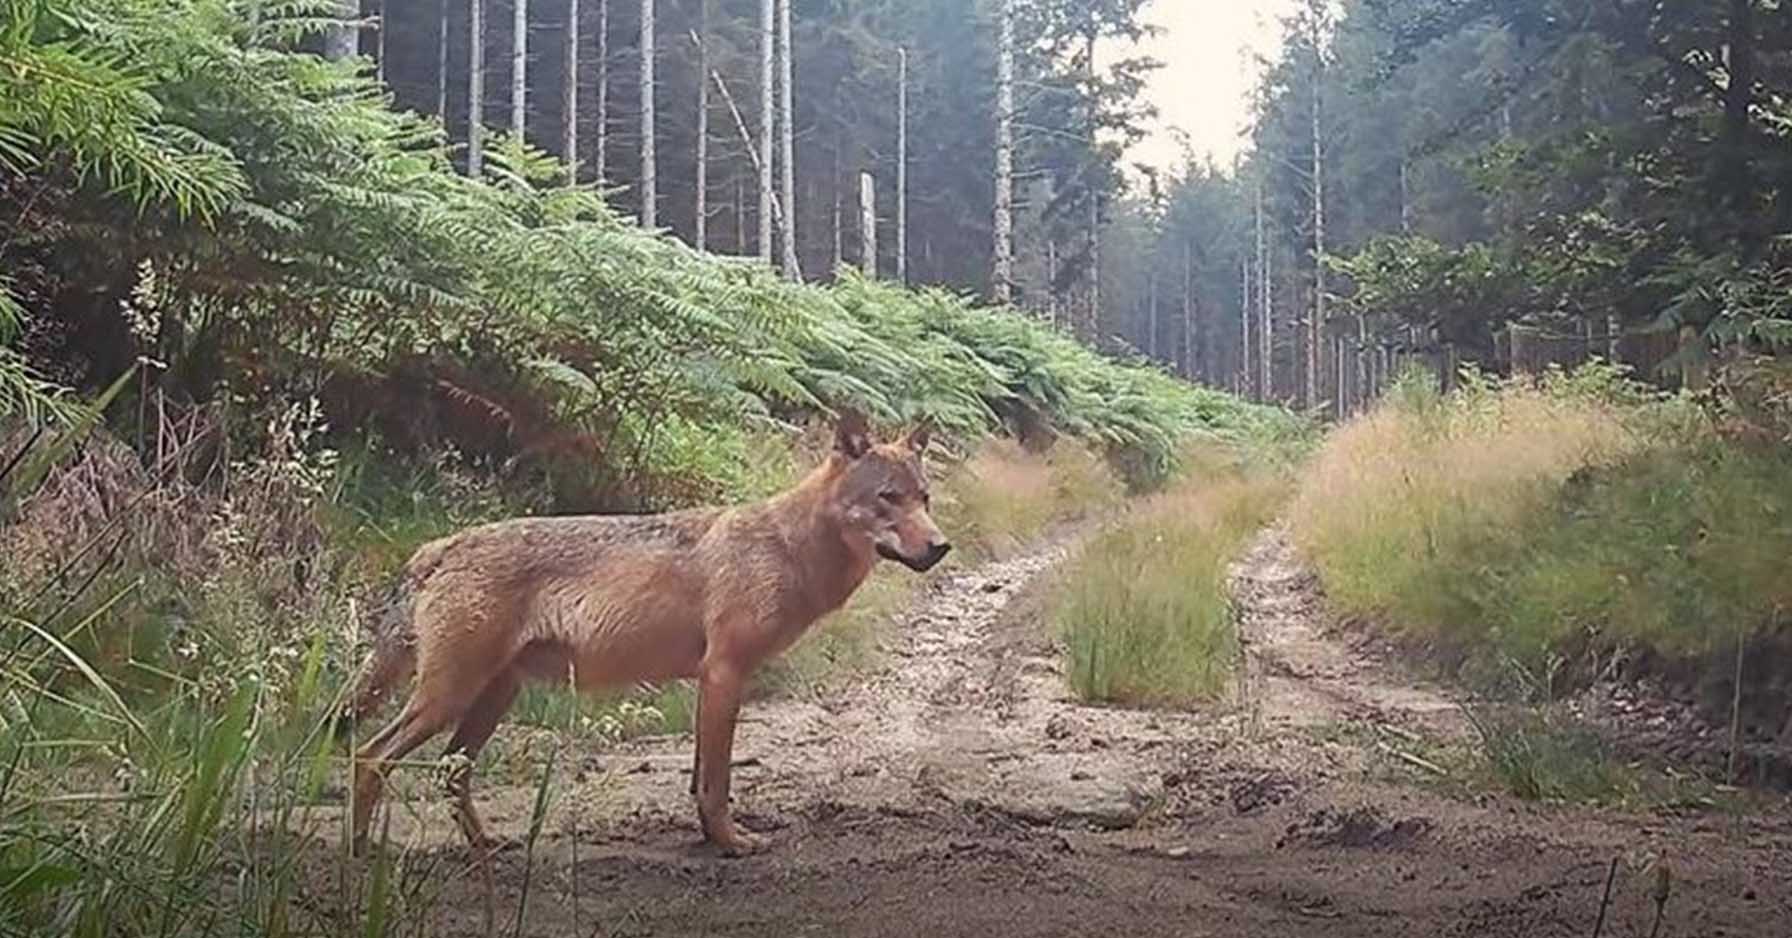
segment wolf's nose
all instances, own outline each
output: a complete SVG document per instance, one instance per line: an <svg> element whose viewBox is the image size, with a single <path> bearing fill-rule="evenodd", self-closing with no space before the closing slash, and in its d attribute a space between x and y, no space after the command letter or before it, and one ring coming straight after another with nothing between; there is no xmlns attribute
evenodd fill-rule
<svg viewBox="0 0 1792 938"><path fill-rule="evenodd" d="M930 544L922 562L924 570L930 568L937 564L951 550L951 546L948 542L943 541Z"/></svg>

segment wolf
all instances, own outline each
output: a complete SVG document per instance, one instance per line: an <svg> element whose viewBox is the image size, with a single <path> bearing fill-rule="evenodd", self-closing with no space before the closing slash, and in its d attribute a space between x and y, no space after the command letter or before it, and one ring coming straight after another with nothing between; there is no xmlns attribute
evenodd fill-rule
<svg viewBox="0 0 1792 938"><path fill-rule="evenodd" d="M477 526L425 544L410 558L391 590L375 628L374 647L337 725L344 736L408 679L411 693L398 716L353 753L352 851L364 854L368 827L390 765L444 730L454 729L446 754L460 756L446 783L457 823L475 850L494 850L471 800L470 767L527 680L571 682L584 692L678 679L696 680L697 708L691 789L703 835L727 856L743 855L766 844L732 822L729 805L731 753L743 691L757 668L792 645L812 624L843 605L882 559L925 574L952 549L930 514L930 493L923 458L931 436L923 424L896 441L874 442L864 415L846 409L837 416L832 445L823 462L793 487L757 503L652 514L526 517Z"/></svg>

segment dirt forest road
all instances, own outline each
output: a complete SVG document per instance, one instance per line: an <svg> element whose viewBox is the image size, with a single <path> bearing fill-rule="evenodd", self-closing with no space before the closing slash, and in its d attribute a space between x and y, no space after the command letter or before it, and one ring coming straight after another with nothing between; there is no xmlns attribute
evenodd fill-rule
<svg viewBox="0 0 1792 938"><path fill-rule="evenodd" d="M1246 640L1246 677L1235 697L1189 713L1137 712L1080 705L1071 698L1039 612L1042 590L1069 542L938 578L887 633L880 671L840 692L749 704L737 743L736 812L746 826L775 839L769 852L729 861L702 849L688 799L689 739L646 739L585 757L577 782L556 794L531 863L516 849L493 858L489 879L477 873L440 804L417 810L432 821L409 831L396 811L391 836L443 861L428 935L485 935L488 900L502 934L511 934L525 885L530 893L519 934L547 936L735 935L750 936L1294 935L1592 936L1611 862L1619 860L1603 934L1651 935L1653 857L1668 856L1674 878L1660 936L1784 936L1792 934L1792 816L1782 809L1762 814L1628 814L1536 805L1438 783L1431 770L1406 758L1420 742L1469 732L1451 701L1327 628L1316 586L1279 530L1268 530L1234 569L1234 589ZM479 796L489 826L514 838L527 831L534 790L487 785ZM317 857L320 892L337 881L332 857Z"/></svg>

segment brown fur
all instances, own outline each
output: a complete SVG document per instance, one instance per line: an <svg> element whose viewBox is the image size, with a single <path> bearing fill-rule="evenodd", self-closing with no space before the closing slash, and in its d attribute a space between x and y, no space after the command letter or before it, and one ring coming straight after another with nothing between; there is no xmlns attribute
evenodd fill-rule
<svg viewBox="0 0 1792 938"><path fill-rule="evenodd" d="M384 610L371 660L350 704L350 718L370 714L398 684L415 674L413 690L401 714L355 753L353 848L361 852L388 765L447 728L456 728L448 751L475 758L527 678L573 682L585 691L688 677L699 681L693 790L706 839L735 854L755 843L731 823L728 802L733 735L744 684L762 663L792 645L810 625L848 600L881 555L925 572L950 548L928 513L928 488L920 457L928 435L919 429L899 443L873 445L862 417L849 413L837 425L834 449L821 466L790 490L757 504L650 515L523 518L476 527L422 546L410 560ZM490 846L471 801L465 766L448 782L460 826L476 848Z"/></svg>

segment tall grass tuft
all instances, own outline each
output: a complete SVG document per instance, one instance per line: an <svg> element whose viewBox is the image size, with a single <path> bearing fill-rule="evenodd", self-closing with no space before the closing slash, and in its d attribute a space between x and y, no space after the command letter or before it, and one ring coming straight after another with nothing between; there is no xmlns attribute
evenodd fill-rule
<svg viewBox="0 0 1792 938"><path fill-rule="evenodd" d="M1178 705L1212 698L1224 691L1238 657L1237 627L1227 593L1228 568L1252 535L1270 519L1285 495L1285 484L1275 478L1245 477L1230 468L1200 473L1167 492L1147 499L1085 545L1063 571L1062 584L1052 600L1052 618L1065 646L1067 676L1073 690L1084 699L1129 704Z"/></svg>

